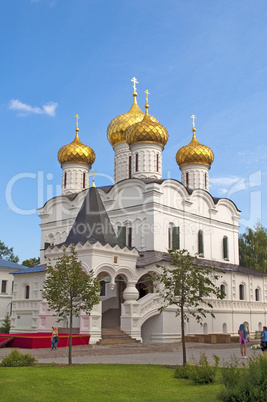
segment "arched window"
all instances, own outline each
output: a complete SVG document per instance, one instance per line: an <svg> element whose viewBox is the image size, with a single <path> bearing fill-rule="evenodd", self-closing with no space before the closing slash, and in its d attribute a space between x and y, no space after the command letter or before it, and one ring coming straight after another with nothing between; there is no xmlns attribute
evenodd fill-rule
<svg viewBox="0 0 267 402"><path fill-rule="evenodd" d="M26 285L25 288L25 299L29 299L30 292L30 288L29 285Z"/></svg>
<svg viewBox="0 0 267 402"><path fill-rule="evenodd" d="M223 333L227 333L227 324L225 323L224 322L222 327L223 329Z"/></svg>
<svg viewBox="0 0 267 402"><path fill-rule="evenodd" d="M228 242L228 238L229 237L225 236L223 238L223 257L225 260L229 260Z"/></svg>
<svg viewBox="0 0 267 402"><path fill-rule="evenodd" d="M220 288L221 294L221 295L225 297L226 295L226 288L225 284L221 284Z"/></svg>
<svg viewBox="0 0 267 402"><path fill-rule="evenodd" d="M260 301L260 290L261 289L257 288L255 290L255 301Z"/></svg>
<svg viewBox="0 0 267 402"><path fill-rule="evenodd" d="M201 230L199 230L198 235L198 253L200 257L204 257L204 248L203 231Z"/></svg>
<svg viewBox="0 0 267 402"><path fill-rule="evenodd" d="M156 157L156 171L159 172L159 154L157 154Z"/></svg>
<svg viewBox="0 0 267 402"><path fill-rule="evenodd" d="M207 174L206 172L204 177L205 183L205 189L207 189Z"/></svg>
<svg viewBox="0 0 267 402"><path fill-rule="evenodd" d="M240 300L244 300L245 298L245 286L242 284L240 284L239 287L239 298Z"/></svg>
<svg viewBox="0 0 267 402"><path fill-rule="evenodd" d="M169 226L168 237L168 243L169 249L177 250L180 249L180 227L171 226L170 228Z"/></svg>
<svg viewBox="0 0 267 402"><path fill-rule="evenodd" d="M117 230L117 234L118 240L119 245L124 246L132 247L132 227L130 226L118 226Z"/></svg>

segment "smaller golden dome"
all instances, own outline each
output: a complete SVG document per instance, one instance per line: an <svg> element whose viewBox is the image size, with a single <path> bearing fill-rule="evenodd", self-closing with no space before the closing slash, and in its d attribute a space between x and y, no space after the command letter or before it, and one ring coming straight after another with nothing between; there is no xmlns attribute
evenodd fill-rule
<svg viewBox="0 0 267 402"><path fill-rule="evenodd" d="M60 164L73 162L84 163L92 165L94 163L95 159L95 153L92 148L88 146L83 144L80 140L78 135L79 129L80 128L76 127L76 134L75 138L71 143L64 146L58 151L58 160Z"/></svg>
<svg viewBox="0 0 267 402"><path fill-rule="evenodd" d="M168 133L165 127L160 124L159 121L152 116L148 114L149 104L145 104L146 112L144 117L141 122L136 123L127 129L126 134L126 139L127 143L131 144L140 143L147 143L149 142L154 143L158 143L164 147L168 140Z"/></svg>
<svg viewBox="0 0 267 402"><path fill-rule="evenodd" d="M196 138L195 133L196 129L193 127L192 131L193 135L191 142L187 145L179 149L176 155L176 162L180 167L185 165L192 164L202 164L206 165L210 167L214 159L214 155L212 150L208 147L204 145L200 144Z"/></svg>
<svg viewBox="0 0 267 402"><path fill-rule="evenodd" d="M140 109L137 103L137 92L134 91L133 94L134 100L131 109L127 113L119 115L112 120L108 126L107 131L107 136L110 143L113 147L118 144L126 141L125 133L128 128L132 125L142 120L144 116L144 112Z"/></svg>

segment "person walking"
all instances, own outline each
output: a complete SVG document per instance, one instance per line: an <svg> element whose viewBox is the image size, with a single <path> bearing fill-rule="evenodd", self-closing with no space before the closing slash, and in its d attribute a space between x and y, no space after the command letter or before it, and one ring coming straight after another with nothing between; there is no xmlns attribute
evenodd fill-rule
<svg viewBox="0 0 267 402"><path fill-rule="evenodd" d="M54 325L52 328L52 336L51 340L52 340L51 350L55 349L56 351L57 347L57 344L59 339L58 336L58 331L56 327Z"/></svg>
<svg viewBox="0 0 267 402"><path fill-rule="evenodd" d="M246 328L244 323L242 324L241 324L238 331L239 337L240 349L241 355L243 358L247 358L247 351L248 337L249 331L247 326Z"/></svg>
<svg viewBox="0 0 267 402"><path fill-rule="evenodd" d="M261 333L261 349L263 353L267 351L267 327L265 326L264 325L263 330Z"/></svg>

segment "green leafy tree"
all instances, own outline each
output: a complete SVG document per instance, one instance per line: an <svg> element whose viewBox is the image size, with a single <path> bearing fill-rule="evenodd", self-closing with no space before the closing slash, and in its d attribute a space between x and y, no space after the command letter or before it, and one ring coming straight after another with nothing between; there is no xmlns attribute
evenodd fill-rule
<svg viewBox="0 0 267 402"><path fill-rule="evenodd" d="M18 263L19 259L19 257L14 255L13 248L10 248L6 246L4 242L0 241L0 259L5 259L3 260L11 261L15 263Z"/></svg>
<svg viewBox="0 0 267 402"><path fill-rule="evenodd" d="M70 254L67 254L65 249L63 255L55 260L56 262L54 268L50 263L47 267L47 276L44 285L43 295L46 299L50 308L55 311L60 318L69 318L69 353L68 360L70 366L72 363L72 334L73 316L79 316L81 310L82 310L89 314L94 305L99 303L100 285L97 279L93 277L93 272L92 270L86 273L82 270L82 263L78 260L76 251L72 246Z"/></svg>
<svg viewBox="0 0 267 402"><path fill-rule="evenodd" d="M7 313L0 328L0 333L4 334L8 334L10 331L11 323L9 314Z"/></svg>
<svg viewBox="0 0 267 402"><path fill-rule="evenodd" d="M267 271L267 229L259 223L257 223L254 228L255 229L247 228L245 233L241 234L239 237L239 245L240 265L253 269L262 271L266 273Z"/></svg>
<svg viewBox="0 0 267 402"><path fill-rule="evenodd" d="M30 267L33 267L39 263L40 261L40 259L35 257L32 258L28 259L27 259L22 262L22 265L32 268Z"/></svg>
<svg viewBox="0 0 267 402"><path fill-rule="evenodd" d="M189 321L190 315L194 317L197 322L201 324L204 317L209 314L214 317L212 310L213 306L207 298L212 295L219 299L223 299L225 295L222 292L220 288L213 283L221 277L213 267L205 267L194 264L194 258L189 254L187 250L168 250L170 261L170 267L166 267L162 265L156 265L161 269L161 273L150 272L155 282L156 292L162 296L163 306L158 310L161 312L169 306L176 305L176 316L180 315L183 358L183 366L186 362L185 327L185 322Z"/></svg>

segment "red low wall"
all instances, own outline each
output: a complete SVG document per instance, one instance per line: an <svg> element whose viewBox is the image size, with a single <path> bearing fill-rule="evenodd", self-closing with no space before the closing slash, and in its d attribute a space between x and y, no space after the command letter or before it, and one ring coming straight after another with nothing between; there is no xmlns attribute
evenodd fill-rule
<svg viewBox="0 0 267 402"><path fill-rule="evenodd" d="M0 334L0 343L8 337L15 337L8 345L8 347L23 348L31 349L44 348L51 348L51 333L19 333L15 334ZM72 334L72 346L83 345L87 345L90 339L90 335ZM59 341L57 347L65 347L69 345L69 335L65 333L63 334L59 333Z"/></svg>

